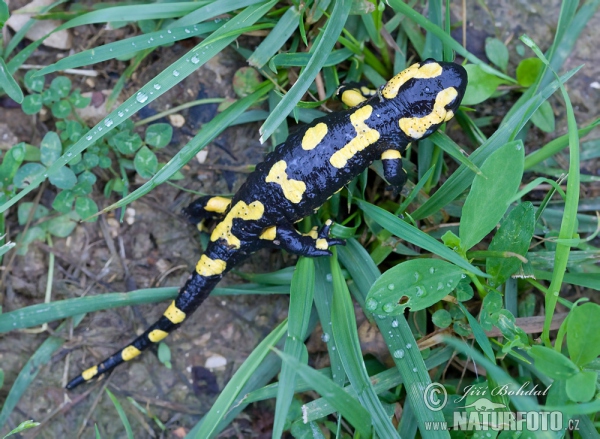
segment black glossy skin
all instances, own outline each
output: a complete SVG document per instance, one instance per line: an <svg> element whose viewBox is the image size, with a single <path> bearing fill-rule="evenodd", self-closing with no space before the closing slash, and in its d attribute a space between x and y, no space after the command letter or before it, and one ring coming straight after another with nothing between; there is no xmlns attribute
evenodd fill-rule
<svg viewBox="0 0 600 439"><path fill-rule="evenodd" d="M357 176L386 151L393 150L401 153L394 157L383 160L385 177L392 186L399 190L406 180L402 166L401 157L409 143L415 140L400 129L399 120L403 118L423 117L432 113L438 93L453 86L457 93L456 98L445 107L449 110L456 111L464 94L467 82L465 69L455 64L439 62L443 73L433 78L414 78L407 80L393 99L384 98L380 90L373 95L363 93L367 99L352 108L317 119L296 132L280 145L260 163L235 195L230 206L243 202L248 205L258 202L265 206L259 217L249 220L233 218L230 233L240 242L238 247L223 239L212 239L203 256L224 262L227 267L209 276L193 272L174 302L176 309L184 313L186 318L205 300L224 274L244 259L261 248L270 247L281 248L296 254L308 256L321 256L331 254L328 248L332 245L343 244L342 240L328 238L329 223L323 227L317 237L302 235L295 231L293 224L314 212L330 197ZM357 136L357 132L349 117L367 106L372 106L371 116L364 120L367 127L379 132L379 139L349 158L345 166L338 168L331 164L330 157ZM281 161L285 162L287 178L304 182L305 189L299 202L290 201L279 184L266 181L273 165ZM156 329L169 333L181 324L164 315L130 345L140 351L155 343L148 336ZM221 220L232 211L232 206L218 213L204 209L211 197L204 197L192 203L185 213L195 222L210 216ZM110 370L124 361L122 350L98 365L97 371L78 376L66 386L70 389ZM327 133L313 150L302 149L302 140L305 132L321 123L326 125ZM441 122L430 126L421 138L428 136L440 126ZM267 238L262 234L275 225L276 233ZM426 59L420 66L437 62Z"/></svg>

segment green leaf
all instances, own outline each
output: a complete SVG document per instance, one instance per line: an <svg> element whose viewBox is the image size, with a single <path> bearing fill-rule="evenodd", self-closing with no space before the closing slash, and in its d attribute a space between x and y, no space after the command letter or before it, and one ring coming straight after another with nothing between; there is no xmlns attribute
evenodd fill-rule
<svg viewBox="0 0 600 439"><path fill-rule="evenodd" d="M535 367L541 372L551 378L558 380L567 379L579 373L579 368L569 359L560 353L552 349L542 346L537 345L532 347L529 351L530 356L535 360Z"/></svg>
<svg viewBox="0 0 600 439"><path fill-rule="evenodd" d="M27 223L31 210L35 203L29 202L19 203L17 213L18 225L23 226ZM49 209L40 204L38 204L32 217L32 221L36 221L49 215Z"/></svg>
<svg viewBox="0 0 600 439"><path fill-rule="evenodd" d="M47 132L42 141L40 147L40 160L45 166L49 166L62 155L62 145L58 134L52 131Z"/></svg>
<svg viewBox="0 0 600 439"><path fill-rule="evenodd" d="M64 166L64 167L57 169L55 173L51 175L49 179L51 183L55 186L60 189L71 189L77 182L77 177L71 169Z"/></svg>
<svg viewBox="0 0 600 439"><path fill-rule="evenodd" d="M62 98L60 101L53 103L51 107L51 111L54 117L61 119L63 119L70 115L71 111L71 105L69 101Z"/></svg>
<svg viewBox="0 0 600 439"><path fill-rule="evenodd" d="M463 269L444 261L435 259L417 259L404 262L386 271L372 286L368 294L365 306L370 311L376 314L387 315L401 315L408 307L412 312L424 309L438 302L456 288L463 274Z"/></svg>
<svg viewBox="0 0 600 439"><path fill-rule="evenodd" d="M12 99L18 103L22 103L24 99L23 93L15 79L10 75L9 70L3 58L0 56L0 89L3 89L8 95Z"/></svg>
<svg viewBox="0 0 600 439"><path fill-rule="evenodd" d="M85 220L93 222L97 221L98 217L94 217L88 220L88 218L94 215L98 212L98 208L96 203L90 198L78 197L75 203L75 210L82 220L86 221Z"/></svg>
<svg viewBox="0 0 600 439"><path fill-rule="evenodd" d="M61 238L65 238L69 236L78 224L79 220L79 216L74 212L70 212L60 216L43 223L46 228L48 232L57 237Z"/></svg>
<svg viewBox="0 0 600 439"><path fill-rule="evenodd" d="M492 154L482 165L481 170L484 176L476 175L469 193L463 207L461 220L459 228L459 234L463 249L468 250L483 239L498 223L508 208L511 199L518 189L523 174L524 150L521 140L507 143Z"/></svg>
<svg viewBox="0 0 600 439"><path fill-rule="evenodd" d="M6 438L15 434L20 433L28 429L33 428L41 424L32 420L27 420L18 425L15 429L11 430L3 439L7 439Z"/></svg>
<svg viewBox="0 0 600 439"><path fill-rule="evenodd" d="M555 116L551 105L548 101L542 102L542 104L532 116L530 121L535 125L541 130L549 133L555 131Z"/></svg>
<svg viewBox="0 0 600 439"><path fill-rule="evenodd" d="M19 236L20 244L17 250L17 254L21 256L25 255L27 253L29 244L35 241L41 241L45 240L46 236L45 230L42 227L36 226L34 227L30 227L24 234Z"/></svg>
<svg viewBox="0 0 600 439"><path fill-rule="evenodd" d="M164 364L166 368L170 369L172 368L171 359L171 352L169 347L166 343L161 341L158 346L158 358L160 362Z"/></svg>
<svg viewBox="0 0 600 439"><path fill-rule="evenodd" d="M4 27L5 23L8 19L10 15L8 6L5 0L0 0L0 30Z"/></svg>
<svg viewBox="0 0 600 439"><path fill-rule="evenodd" d="M56 102L60 100L60 96L59 96L57 91L53 89L49 88L41 93L43 105L50 106L55 102Z"/></svg>
<svg viewBox="0 0 600 439"><path fill-rule="evenodd" d="M24 113L28 115L32 115L37 113L41 110L43 105L42 102L42 96L38 94L32 94L25 97L22 104L22 109Z"/></svg>
<svg viewBox="0 0 600 439"><path fill-rule="evenodd" d="M0 164L0 184L3 188L7 189L9 185L13 183L13 179L15 175L26 156L26 143L19 143L11 148L4 156Z"/></svg>
<svg viewBox="0 0 600 439"><path fill-rule="evenodd" d="M145 136L145 140L146 144L158 148L162 148L168 145L172 138L173 132L173 128L170 124L166 123L157 123L149 126L146 131Z"/></svg>
<svg viewBox="0 0 600 439"><path fill-rule="evenodd" d="M586 303L572 309L569 315L567 327L567 343L570 357L572 361L580 367L584 366L597 358L600 354L600 305L593 303Z"/></svg>
<svg viewBox="0 0 600 439"><path fill-rule="evenodd" d="M238 97L242 98L247 96L253 93L258 87L262 81L260 75L257 70L252 67L247 67L247 66L239 69L234 73L233 82L232 84L234 91Z"/></svg>
<svg viewBox="0 0 600 439"><path fill-rule="evenodd" d="M158 165L158 161L156 156L147 146L143 146L137 153L134 159L134 166L139 175L143 178L149 179L156 173Z"/></svg>
<svg viewBox="0 0 600 439"><path fill-rule="evenodd" d="M75 108L84 108L88 106L91 102L91 97L83 97L79 89L77 89L70 95L68 99Z"/></svg>
<svg viewBox="0 0 600 439"><path fill-rule="evenodd" d="M501 222L500 228L496 233L489 247L489 251L502 252L509 252L525 256L529 248L530 243L533 236L535 225L535 210L533 206L530 202L525 202L514 208ZM518 258L507 256L503 258L491 257L486 259L486 272L494 277L489 282L490 286L494 286L502 284L514 273L518 270L522 263Z"/></svg>
<svg viewBox="0 0 600 439"><path fill-rule="evenodd" d="M51 81L50 89L54 90L57 94L59 98L65 98L69 95L72 85L71 81L68 77L62 76L58 76Z"/></svg>
<svg viewBox="0 0 600 439"><path fill-rule="evenodd" d="M75 195L70 191L66 190L58 193L53 202L52 207L59 212L63 213L67 213L71 211L73 204L75 200Z"/></svg>
<svg viewBox="0 0 600 439"><path fill-rule="evenodd" d="M517 67L516 72L516 78L519 84L524 87L528 87L534 84L538 76L544 67L544 63L540 59L536 58L528 58L521 61Z"/></svg>
<svg viewBox="0 0 600 439"><path fill-rule="evenodd" d="M42 92L45 82L43 77L33 76L38 72L35 70L28 70L24 77L24 81L25 85L29 90L37 92Z"/></svg>
<svg viewBox="0 0 600 439"><path fill-rule="evenodd" d="M509 55L507 48L503 42L496 38L486 38L485 49L486 55L490 61L500 68L504 72L506 72L508 63Z"/></svg>
<svg viewBox="0 0 600 439"><path fill-rule="evenodd" d="M117 150L123 154L128 155L135 153L142 145L142 140L140 136L136 133L131 133L126 131L122 131L111 138L111 142L116 146Z"/></svg>
<svg viewBox="0 0 600 439"><path fill-rule="evenodd" d="M16 187L21 188L28 186L35 178L46 171L46 168L42 165L38 163L27 163L17 170L13 179L13 183Z"/></svg>
<svg viewBox="0 0 600 439"><path fill-rule="evenodd" d="M452 322L452 318L449 312L444 309L440 309L435 312L432 316L432 322L438 327L442 329L449 327Z"/></svg>
<svg viewBox="0 0 600 439"><path fill-rule="evenodd" d="M570 400L577 402L589 402L594 397L596 390L597 372L593 371L582 371L566 380L566 392Z"/></svg>
<svg viewBox="0 0 600 439"><path fill-rule="evenodd" d="M479 65L469 64L465 66L468 76L468 83L466 91L462 101L461 102L462 105L474 105L482 102L489 98L496 90L499 85L504 82L504 81L496 76L485 71Z"/></svg>

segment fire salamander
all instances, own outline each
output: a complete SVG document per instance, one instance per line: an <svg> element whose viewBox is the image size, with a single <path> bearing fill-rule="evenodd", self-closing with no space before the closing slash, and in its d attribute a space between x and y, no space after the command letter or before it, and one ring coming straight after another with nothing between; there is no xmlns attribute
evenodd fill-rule
<svg viewBox="0 0 600 439"><path fill-rule="evenodd" d="M312 213L377 159L382 159L385 177L392 187L400 189L407 179L402 166L402 154L411 142L428 137L442 124L452 118L463 97L467 82L466 70L456 64L429 59L413 65L395 76L374 93L365 88L341 87L337 94L350 108L315 120L290 136L260 163L232 199L217 197L202 197L187 208L187 215L194 219L213 218L218 219L205 252L200 258L193 273L159 320L131 343L99 364L84 371L68 383L67 388L71 389L111 370L122 362L134 359L150 346L162 340L188 318L208 296L227 271L261 248L279 248L298 255L313 257L330 255L330 246L344 244L343 240L327 237L332 221L327 221L320 231L314 230L308 234L300 234L293 225Z"/></svg>

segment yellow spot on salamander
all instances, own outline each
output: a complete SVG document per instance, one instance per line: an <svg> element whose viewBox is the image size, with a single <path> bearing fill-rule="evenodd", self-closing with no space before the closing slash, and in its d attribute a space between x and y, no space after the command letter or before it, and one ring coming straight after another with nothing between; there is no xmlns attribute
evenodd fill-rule
<svg viewBox="0 0 600 439"><path fill-rule="evenodd" d="M208 200L204 209L207 211L212 212L224 213L229 207L231 203L231 199L223 197L216 196L211 198Z"/></svg>
<svg viewBox="0 0 600 439"><path fill-rule="evenodd" d="M234 219L239 218L243 220L257 220L261 218L264 212L264 205L259 201L254 201L248 205L243 201L238 201L230 210L224 219L219 223L217 225L213 231L210 238L213 242L221 239L225 240L227 244L235 248L240 248L240 241L231 231Z"/></svg>
<svg viewBox="0 0 600 439"><path fill-rule="evenodd" d="M174 324L178 324L184 321L186 317L186 314L175 306L175 301L172 301L172 302L163 315Z"/></svg>
<svg viewBox="0 0 600 439"><path fill-rule="evenodd" d="M134 346L130 345L123 349L122 353L122 357L124 361L129 361L138 356L141 354L141 351Z"/></svg>
<svg viewBox="0 0 600 439"><path fill-rule="evenodd" d="M456 88L450 87L439 92L436 98L432 112L430 114L423 117L403 118L399 120L399 126L405 134L413 139L419 139L434 125L440 124L445 121L449 120L448 112L445 107L455 100L458 94Z"/></svg>
<svg viewBox="0 0 600 439"><path fill-rule="evenodd" d="M276 226L272 226L265 229L259 237L261 239L272 241L276 238Z"/></svg>
<svg viewBox="0 0 600 439"><path fill-rule="evenodd" d="M401 153L396 150L391 149L384 151L381 156L382 161L383 160L400 159L402 158Z"/></svg>
<svg viewBox="0 0 600 439"><path fill-rule="evenodd" d="M351 158L357 153L363 150L370 145L376 142L380 138L380 133L376 130L369 127L365 122L371 115L374 108L370 105L366 105L360 108L350 115L350 120L356 131L356 137L330 157L330 163L335 167L340 169L344 167Z"/></svg>
<svg viewBox="0 0 600 439"><path fill-rule="evenodd" d="M148 339L152 342L154 343L158 342L162 340L168 336L168 332L158 329L156 329L151 331L148 335Z"/></svg>
<svg viewBox="0 0 600 439"><path fill-rule="evenodd" d="M353 107L365 101L366 99L361 93L356 90L350 89L343 92L341 96L341 99L343 103L350 107Z"/></svg>
<svg viewBox="0 0 600 439"><path fill-rule="evenodd" d="M303 234L303 236L307 236L311 237L311 238L316 240L318 237L318 229L316 226L312 228L311 231L305 234Z"/></svg>
<svg viewBox="0 0 600 439"><path fill-rule="evenodd" d="M430 63L422 66L418 63L416 63L399 73L391 79L388 82L382 90L382 95L387 99L392 99L396 97L401 87L409 80L413 78L426 79L434 78L442 74L443 69L439 63Z"/></svg>
<svg viewBox="0 0 600 439"><path fill-rule="evenodd" d="M453 118L454 114L452 110L447 110L446 117L444 119L445 123L446 122Z"/></svg>
<svg viewBox="0 0 600 439"><path fill-rule="evenodd" d="M198 262L196 266L196 272L202 276L210 276L222 274L226 268L226 262L222 260L218 259L212 259L206 256L207 255L202 255Z"/></svg>
<svg viewBox="0 0 600 439"><path fill-rule="evenodd" d="M315 247L320 250L327 250L328 248L328 244L326 239L321 238L316 240L316 244Z"/></svg>
<svg viewBox="0 0 600 439"><path fill-rule="evenodd" d="M268 183L274 183L280 185L286 199L293 203L299 203L302 199L303 194L306 190L306 184L302 181L289 179L286 173L287 164L283 159L273 165L265 180Z"/></svg>
<svg viewBox="0 0 600 439"><path fill-rule="evenodd" d="M98 367L96 366L94 366L90 368L83 371L82 374L81 373L83 379L87 381L95 377L98 373Z"/></svg>
<svg viewBox="0 0 600 439"><path fill-rule="evenodd" d="M305 133L303 137L301 145L304 150L311 150L315 148L323 139L326 135L328 131L327 125L324 123L319 123L313 127L308 129Z"/></svg>

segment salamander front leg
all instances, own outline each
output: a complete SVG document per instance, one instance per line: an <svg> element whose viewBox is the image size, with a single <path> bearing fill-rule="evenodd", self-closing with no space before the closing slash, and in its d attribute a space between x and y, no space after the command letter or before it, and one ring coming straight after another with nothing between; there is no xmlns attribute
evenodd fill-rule
<svg viewBox="0 0 600 439"><path fill-rule="evenodd" d="M376 94L377 90L370 89L364 85L366 84L364 83L351 82L340 85L336 91L336 95L343 103L349 107L354 107Z"/></svg>
<svg viewBox="0 0 600 439"><path fill-rule="evenodd" d="M311 232L305 234L301 234L290 224L283 224L266 228L260 236L261 240L265 240L265 245L283 249L291 253L304 256L314 257L331 255L330 246L335 245L345 245L345 241L341 239L328 238L330 228L332 224L332 220L328 220L319 232L315 227Z"/></svg>
<svg viewBox="0 0 600 439"><path fill-rule="evenodd" d="M385 189L393 191L395 195L400 192L407 180L407 175L402 166L402 157L400 152L394 149L389 149L382 153L381 157L383 168L385 178L390 185Z"/></svg>

